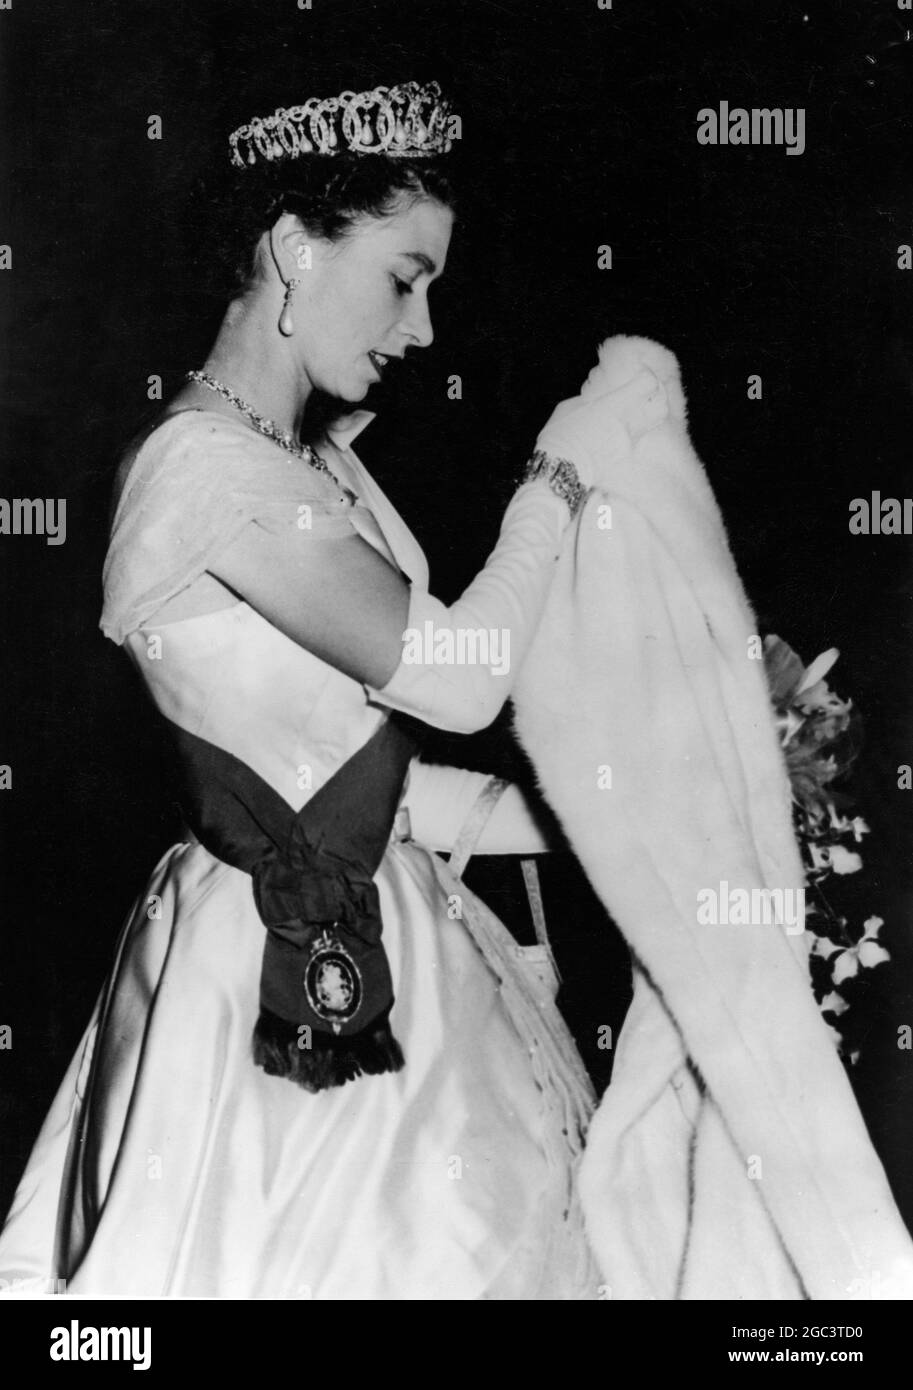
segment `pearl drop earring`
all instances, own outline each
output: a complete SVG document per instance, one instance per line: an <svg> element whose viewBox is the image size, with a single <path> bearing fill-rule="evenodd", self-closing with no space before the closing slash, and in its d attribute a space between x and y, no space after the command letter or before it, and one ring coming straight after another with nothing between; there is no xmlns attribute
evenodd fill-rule
<svg viewBox="0 0 913 1390"><path fill-rule="evenodd" d="M291 300L294 293L301 283L300 279L292 276L286 284L283 307L278 322L279 331L286 337L291 336L294 332L294 323L291 306Z"/></svg>

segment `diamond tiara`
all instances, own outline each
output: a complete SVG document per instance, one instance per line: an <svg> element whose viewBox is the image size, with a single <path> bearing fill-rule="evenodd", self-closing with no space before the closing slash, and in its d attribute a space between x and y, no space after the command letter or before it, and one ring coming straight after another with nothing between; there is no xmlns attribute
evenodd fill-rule
<svg viewBox="0 0 913 1390"><path fill-rule="evenodd" d="M379 87L361 93L345 92L327 99L312 98L298 106L278 109L272 116L253 119L233 132L229 138L232 149L232 163L239 167L256 164L258 157L269 162L311 153L330 155L349 152L415 158L428 157L449 152L453 141L447 127L452 108L435 81L425 86L411 82L389 88Z"/></svg>

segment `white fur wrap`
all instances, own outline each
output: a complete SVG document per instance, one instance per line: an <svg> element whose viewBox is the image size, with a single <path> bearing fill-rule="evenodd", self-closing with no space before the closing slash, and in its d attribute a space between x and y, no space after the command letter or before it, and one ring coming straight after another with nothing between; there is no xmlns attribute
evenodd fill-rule
<svg viewBox="0 0 913 1390"><path fill-rule="evenodd" d="M629 943L635 963L635 997L618 1042L613 1079L591 1126L580 1182L589 1231L611 1298L832 1298L913 1296L913 1249L808 982L805 937L775 925L700 925L696 906L702 889L801 889L804 877L791 826L789 786L776 737L754 618L733 561L715 498L688 436L678 364L671 353L650 340L620 337L607 340L581 394L585 401L615 390L621 402L644 398L620 389L645 372L655 379L647 420L621 419L633 441L626 453L608 449L598 483L566 534L544 617L514 689L517 733L588 877Z"/></svg>

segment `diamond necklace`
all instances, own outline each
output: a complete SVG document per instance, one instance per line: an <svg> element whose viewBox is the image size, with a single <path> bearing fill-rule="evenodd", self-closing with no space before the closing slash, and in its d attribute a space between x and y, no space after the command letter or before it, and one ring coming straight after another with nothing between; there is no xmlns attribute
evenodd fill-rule
<svg viewBox="0 0 913 1390"><path fill-rule="evenodd" d="M342 500L351 505L357 500L355 494L341 483L322 457L310 446L296 441L290 432L281 430L272 420L265 418L228 386L204 371L193 370L185 373L185 380L196 382L219 395L245 416L257 431L277 444L284 450L301 459L317 471L326 475L342 493Z"/></svg>

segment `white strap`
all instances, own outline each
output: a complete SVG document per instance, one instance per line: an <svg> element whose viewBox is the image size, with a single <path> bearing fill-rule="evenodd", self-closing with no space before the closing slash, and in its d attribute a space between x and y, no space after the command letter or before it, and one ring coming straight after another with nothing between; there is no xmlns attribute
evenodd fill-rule
<svg viewBox="0 0 913 1390"><path fill-rule="evenodd" d="M475 849L484 827L500 797L510 784L504 778L490 777L484 785L458 835L452 851L449 863L451 869L457 877L461 877Z"/></svg>
<svg viewBox="0 0 913 1390"><path fill-rule="evenodd" d="M503 778L490 777L484 785L458 835L449 862L451 870L458 878L462 877L480 839L482 832L500 797L510 784ZM548 951L549 957L553 959L548 933L538 869L534 858L524 857L521 861L521 868L537 941L542 946Z"/></svg>
<svg viewBox="0 0 913 1390"><path fill-rule="evenodd" d="M541 945L549 947L549 942L539 875L535 859L531 858L522 858L521 866L537 940Z"/></svg>

